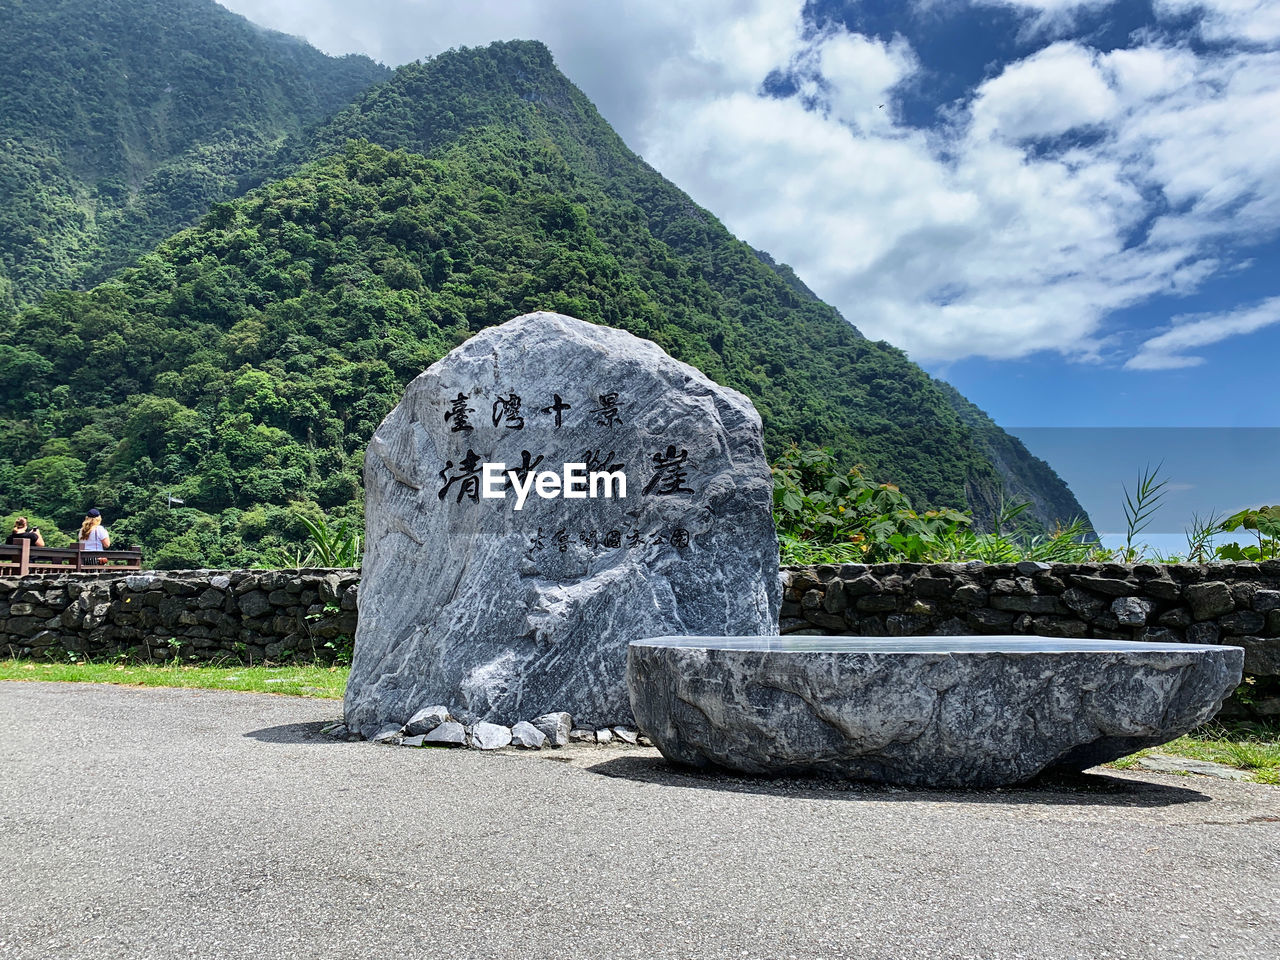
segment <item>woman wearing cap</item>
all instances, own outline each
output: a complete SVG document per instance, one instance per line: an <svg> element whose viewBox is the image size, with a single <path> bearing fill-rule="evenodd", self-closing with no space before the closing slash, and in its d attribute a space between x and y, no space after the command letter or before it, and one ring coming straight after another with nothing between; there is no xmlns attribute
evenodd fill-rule
<svg viewBox="0 0 1280 960"><path fill-rule="evenodd" d="M109 532L101 523L101 512L95 508L90 510L82 524L79 535L79 545L81 552L102 551L110 548L111 542ZM105 558L101 558L99 562L105 562Z"/></svg>

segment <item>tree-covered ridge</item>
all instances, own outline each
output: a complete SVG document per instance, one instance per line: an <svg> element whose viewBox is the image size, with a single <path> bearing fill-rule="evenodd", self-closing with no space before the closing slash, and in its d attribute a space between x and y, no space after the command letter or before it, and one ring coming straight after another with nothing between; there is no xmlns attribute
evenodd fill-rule
<svg viewBox="0 0 1280 960"><path fill-rule="evenodd" d="M606 197L625 220L615 226L600 217L595 225L602 237L625 234L629 222L639 219L655 237L694 261L713 278L732 279L733 271L747 268L749 254L780 275L800 298L818 301L788 267L736 240L715 217L631 151L584 94L557 69L550 51L539 41L512 41L450 51L430 60L399 67L388 82L369 88L351 104L280 154L275 171L283 175L317 155L329 155L354 138L427 156L478 128L499 124L510 126L529 139L552 142L580 183L593 188L580 199L587 204ZM836 310L822 303L824 317L839 320Z"/></svg>
<svg viewBox="0 0 1280 960"><path fill-rule="evenodd" d="M34 300L41 292L104 277L201 215L212 202L240 194L240 181L267 161L287 138L348 103L361 89L386 77L389 71L365 57L330 58L297 39L263 30L209 0L0 0L0 219L0 306Z"/></svg>
<svg viewBox="0 0 1280 960"><path fill-rule="evenodd" d="M264 559L296 534L290 512L358 515L363 445L410 378L476 330L533 309L558 310L627 329L753 396L764 415L771 453L797 438L840 439L846 454L886 477L917 463L914 488L953 504L963 491L969 438L927 377L896 351L838 327L842 339L819 340L806 318L814 303L783 303L790 288L762 263L725 292L636 221L622 250L605 243L575 196L581 185L552 143L530 143L507 127L485 130L430 159L359 143L232 203L222 204L115 280L86 293L60 292L13 318L0 338L0 410L7 462L0 463L1 508L51 515L69 528L90 501L117 519L116 536L148 544L158 564L242 564ZM862 429L851 435L844 410L863 411ZM168 492L185 499L187 510L168 511Z"/></svg>
<svg viewBox="0 0 1280 960"><path fill-rule="evenodd" d="M972 506L987 520L1001 476L940 385L888 344L867 341L789 271L731 236L718 221L631 153L581 94L559 73L541 44L516 42L448 53L428 63L409 65L283 151L271 148L211 161L221 170L247 171L267 157L279 178L238 200L214 204L195 229L177 235L112 281L86 293L58 292L0 324L0 428L7 441L0 466L1 506L52 516L69 529L89 501L107 510L116 536L142 543L162 566L279 561L304 532L295 515L358 517L361 455L367 439L412 376L475 331L532 309L553 309L628 329L751 396L762 413L772 457L790 443L832 447L845 465L861 464L869 476L895 481L921 506ZM176 186L155 195L192 217L204 202ZM1075 501L1052 472L1037 481ZM182 512L166 508L169 493L187 501Z"/></svg>
<svg viewBox="0 0 1280 960"><path fill-rule="evenodd" d="M862 463L875 475L900 481L918 503L972 504L983 521L993 516L999 475L985 454L975 449L966 427L926 375L894 348L882 343L850 352L848 345L863 338L836 310L818 300L791 270L734 238L719 221L632 152L575 86L556 69L548 49L538 42L516 41L448 52L430 61L400 67L389 82L371 88L296 146L294 158L335 149L354 137L428 156L481 124L501 123L533 142L553 144L573 174L572 199L583 206L597 235L637 272L649 269L642 257L631 256L631 232L638 225L688 263L696 276L722 295L722 316L742 324L759 354L760 364L747 363L726 381L750 394L772 430L775 454L787 440L813 446L832 446L847 463ZM1084 514L1061 480L1051 474L1043 479L1054 489L1046 498L1070 501L1070 514L1042 516L1047 522ZM697 330L698 316L677 311L669 317L675 325ZM755 365L763 369L763 380L748 373ZM760 284L769 287L767 297L754 292Z"/></svg>

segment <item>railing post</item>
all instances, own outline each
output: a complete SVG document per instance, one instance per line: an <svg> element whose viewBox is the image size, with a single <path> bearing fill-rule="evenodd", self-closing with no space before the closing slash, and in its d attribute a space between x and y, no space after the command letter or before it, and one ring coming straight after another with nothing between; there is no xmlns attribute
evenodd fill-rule
<svg viewBox="0 0 1280 960"><path fill-rule="evenodd" d="M78 540L76 546L77 553L76 554L75 568L76 572L81 572L83 569L82 562L83 552L83 541Z"/></svg>
<svg viewBox="0 0 1280 960"><path fill-rule="evenodd" d="M20 537L19 542L20 553L19 560L19 576L24 577L29 573L30 557L31 540L25 537Z"/></svg>

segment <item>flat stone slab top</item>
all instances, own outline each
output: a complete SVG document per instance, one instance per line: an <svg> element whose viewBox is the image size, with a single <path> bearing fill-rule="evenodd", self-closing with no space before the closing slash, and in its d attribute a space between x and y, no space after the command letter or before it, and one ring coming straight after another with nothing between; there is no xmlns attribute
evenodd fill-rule
<svg viewBox="0 0 1280 960"><path fill-rule="evenodd" d="M633 641L628 648L627 680L636 722L669 761L695 767L716 766L759 776L816 773L909 786L988 787L1024 781L1051 766L1080 770L1174 739L1209 720L1241 680L1244 653L1241 647L1002 636L893 638L810 636L704 637L678 636Z"/></svg>

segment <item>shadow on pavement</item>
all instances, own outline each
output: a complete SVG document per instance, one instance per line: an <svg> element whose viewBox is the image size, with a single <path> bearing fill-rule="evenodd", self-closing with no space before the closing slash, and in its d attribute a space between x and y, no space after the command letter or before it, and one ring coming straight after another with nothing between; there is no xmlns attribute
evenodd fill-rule
<svg viewBox="0 0 1280 960"><path fill-rule="evenodd" d="M271 743L331 745L342 742L320 733L322 728L335 721L331 720L285 724L247 732L243 736L264 742Z"/></svg>
<svg viewBox="0 0 1280 960"><path fill-rule="evenodd" d="M936 801L946 799L972 803L1159 807L1190 803L1210 802L1212 797L1190 788L1092 773L1049 772L1020 785L994 789L937 789L892 787L879 784L819 777L755 778L715 769L703 771L678 767L659 757L620 757L583 768L590 772L605 776L674 787L812 799L864 801Z"/></svg>

